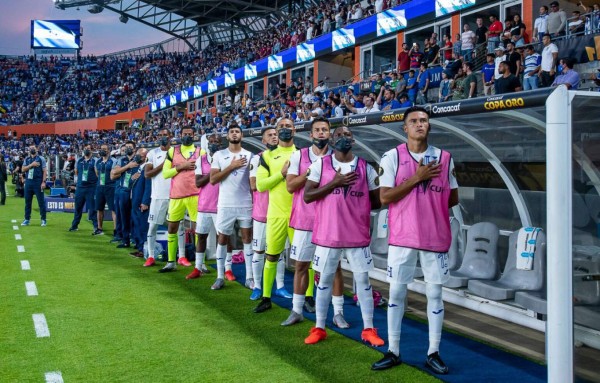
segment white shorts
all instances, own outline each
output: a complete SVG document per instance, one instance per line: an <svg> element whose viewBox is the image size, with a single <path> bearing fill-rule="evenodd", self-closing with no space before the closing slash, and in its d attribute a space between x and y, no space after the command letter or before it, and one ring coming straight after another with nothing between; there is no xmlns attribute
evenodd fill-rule
<svg viewBox="0 0 600 383"><path fill-rule="evenodd" d="M316 245L312 243L312 231L305 231L296 229L294 233L292 244L290 249L290 253L291 259L301 262L312 262L315 254Z"/></svg>
<svg viewBox="0 0 600 383"><path fill-rule="evenodd" d="M329 273L335 273L343 252L349 262L351 271L359 273L366 272L374 270L374 265L372 256L369 247L359 248L331 248L319 246L317 245L313 262L313 268L315 271Z"/></svg>
<svg viewBox="0 0 600 383"><path fill-rule="evenodd" d="M266 249L266 223L254 220L253 223L253 238L252 247L253 251L260 252L264 252Z"/></svg>
<svg viewBox="0 0 600 383"><path fill-rule="evenodd" d="M388 259L387 278L388 282L393 283L407 284L413 282L415 269L418 257L420 261L420 265L424 275L424 279L427 283L438 284L442 284L448 281L450 275L448 265L448 253L440 253L390 245L388 249Z"/></svg>
<svg viewBox="0 0 600 383"><path fill-rule="evenodd" d="M169 199L152 199L149 210L148 223L159 224L163 224L166 220L169 204Z"/></svg>
<svg viewBox="0 0 600 383"><path fill-rule="evenodd" d="M198 234L209 234L212 227L214 227L216 231L217 213L198 212L195 231Z"/></svg>
<svg viewBox="0 0 600 383"><path fill-rule="evenodd" d="M252 208L235 208L229 207L225 208L223 207L218 209L217 216L217 221L216 225L218 233L224 234L229 236L233 234L235 222L239 221L240 228L252 228Z"/></svg>

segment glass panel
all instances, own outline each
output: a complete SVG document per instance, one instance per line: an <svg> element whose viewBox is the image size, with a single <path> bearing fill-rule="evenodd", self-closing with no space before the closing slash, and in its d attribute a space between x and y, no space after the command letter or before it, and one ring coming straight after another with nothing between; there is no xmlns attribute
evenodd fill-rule
<svg viewBox="0 0 600 383"><path fill-rule="evenodd" d="M366 78L366 77L370 76L371 73L373 68L372 67L372 52L369 48L363 51L362 65L363 69L363 74L362 78Z"/></svg>
<svg viewBox="0 0 600 383"><path fill-rule="evenodd" d="M508 19L513 20L514 15L517 15L522 16L522 7L521 3L516 3L518 4L512 4L504 7L504 20ZM531 25L526 27L531 28Z"/></svg>
<svg viewBox="0 0 600 383"><path fill-rule="evenodd" d="M414 43L419 44L419 48L422 53L424 46L424 40L431 38L434 31L433 25L428 27L406 34L405 41L411 48Z"/></svg>
<svg viewBox="0 0 600 383"><path fill-rule="evenodd" d="M373 45L373 70L379 72L392 70L395 66L396 54L396 38L389 40Z"/></svg>
<svg viewBox="0 0 600 383"><path fill-rule="evenodd" d="M263 100L265 91L264 86L264 82L261 80L253 83L252 82L251 96L253 100Z"/></svg>
<svg viewBox="0 0 600 383"><path fill-rule="evenodd" d="M306 75L306 67L301 67L303 68L297 68L292 70L291 75L292 79L290 80L300 83L304 84Z"/></svg>

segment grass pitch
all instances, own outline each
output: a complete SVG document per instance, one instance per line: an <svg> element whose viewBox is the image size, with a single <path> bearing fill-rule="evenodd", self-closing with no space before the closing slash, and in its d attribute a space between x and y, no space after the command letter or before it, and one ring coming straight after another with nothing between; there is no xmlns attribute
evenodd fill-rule
<svg viewBox="0 0 600 383"><path fill-rule="evenodd" d="M163 275L157 273L158 268L143 268L141 260L129 257L127 249L117 249L108 243L111 236L91 237L91 224L82 221L79 232L68 233L73 214L48 213L48 227L40 228L38 211L33 210L31 226L13 230L13 225L21 225L24 201L9 196L6 206L0 206L0 303L0 374L2 382L43 382L45 372L60 371L65 382L221 382L236 380L246 382L367 382L389 381L412 382L438 382L434 377L406 365L382 372L372 372L369 366L383 355L379 352L330 330L327 340L314 346L304 345L303 341L313 323L309 321L287 328L279 326L289 312L276 306L267 313L255 314L251 312L256 303L248 299L250 292L237 283L228 282L224 290L210 291L215 273L190 282L184 278L189 269L180 267L177 272ZM36 338L32 320L33 313L45 313L50 332L50 338ZM27 297L25 281L35 281L40 296ZM31 271L21 271L20 260L29 260ZM17 244L25 247L25 253L17 253ZM22 241L15 240L14 234L22 234ZM104 229L112 228L109 222Z"/></svg>

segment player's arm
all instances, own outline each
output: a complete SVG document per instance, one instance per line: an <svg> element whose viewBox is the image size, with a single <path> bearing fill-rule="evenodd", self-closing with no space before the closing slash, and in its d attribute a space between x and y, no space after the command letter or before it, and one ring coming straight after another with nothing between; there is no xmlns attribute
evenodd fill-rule
<svg viewBox="0 0 600 383"><path fill-rule="evenodd" d="M449 201L449 206L447 207L451 208L457 205L458 205L459 201L458 192L458 188L454 188L456 189L451 189Z"/></svg>
<svg viewBox="0 0 600 383"><path fill-rule="evenodd" d="M264 158L264 154L261 158L260 166L257 171L256 178L256 184L258 192L262 192L273 189L275 187L281 182L285 180L283 173L283 168L281 172L274 172L272 176L268 165Z"/></svg>
<svg viewBox="0 0 600 383"><path fill-rule="evenodd" d="M286 178L286 187L288 192L292 194L298 190L304 187L308 176L308 171L303 174L299 174L299 165L301 158L300 151L295 151L290 160L290 164Z"/></svg>
<svg viewBox="0 0 600 383"><path fill-rule="evenodd" d="M138 165L134 162L136 161L132 161L125 165L126 166L121 166L117 165L111 169L111 171L110 176L111 180L115 180L119 178L120 178L121 174L134 167Z"/></svg>
<svg viewBox="0 0 600 383"><path fill-rule="evenodd" d="M377 189L371 190L369 192L369 197L371 206L371 210L375 210L381 208L382 204L380 198L380 190L378 187Z"/></svg>
<svg viewBox="0 0 600 383"><path fill-rule="evenodd" d="M388 204L397 202L401 200L409 194L415 186L426 180L432 179L440 174L441 170L440 164L436 162L431 162L427 165L423 165L422 158L419 162L419 166L415 174L411 177L397 186L393 187L381 187L380 198L382 204Z"/></svg>
<svg viewBox="0 0 600 383"><path fill-rule="evenodd" d="M195 179L195 183L196 187L200 188L205 186L209 183L210 179L210 172L206 175L202 173L202 165L201 161L202 157L200 157L196 160Z"/></svg>
<svg viewBox="0 0 600 383"><path fill-rule="evenodd" d="M45 161L42 157L43 174L41 187L43 191L44 187L45 189L45 184L47 177L47 170Z"/></svg>
<svg viewBox="0 0 600 383"><path fill-rule="evenodd" d="M163 161L162 174L164 179L169 179L173 177L178 174L178 170L177 168L172 166L172 160L174 152L174 148L170 148L168 151L164 163Z"/></svg>
<svg viewBox="0 0 600 383"><path fill-rule="evenodd" d="M368 164L367 167L368 182L370 205L371 203L371 209L373 210L381 208L380 194L379 181L379 177L377 173L373 167Z"/></svg>
<svg viewBox="0 0 600 383"><path fill-rule="evenodd" d="M154 168L153 164L150 158L146 164L144 172L145 176L145 178L150 179L162 172L164 161L160 165L155 168Z"/></svg>
<svg viewBox="0 0 600 383"><path fill-rule="evenodd" d="M324 198L338 187L353 185L358 177L357 172L352 172L345 174L341 174L341 169L338 170L333 180L319 188L319 182L310 179L306 181L304 197L304 200L307 204Z"/></svg>

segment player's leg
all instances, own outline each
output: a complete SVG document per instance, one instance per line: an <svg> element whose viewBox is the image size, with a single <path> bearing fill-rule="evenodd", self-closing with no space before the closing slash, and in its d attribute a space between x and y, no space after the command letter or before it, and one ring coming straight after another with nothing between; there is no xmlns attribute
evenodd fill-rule
<svg viewBox="0 0 600 383"><path fill-rule="evenodd" d="M253 252L252 265L252 272L254 280L254 286L253 291L250 297L251 300L259 300L262 296L262 281L265 255L266 231L266 223L255 221L253 223L253 237L252 248Z"/></svg>
<svg viewBox="0 0 600 383"><path fill-rule="evenodd" d="M165 221L168 207L168 200L164 199L152 199L150 206L150 210L148 218L148 230L146 239L148 246L148 258L143 266L148 267L153 266L155 262L156 237L159 224Z"/></svg>
<svg viewBox="0 0 600 383"><path fill-rule="evenodd" d="M225 271L225 266L227 254L227 247L229 243L229 239L233 232L236 219L236 214L234 209L230 208L220 208L217 213L217 230L218 234L217 241L216 259L217 263L217 277L214 283L210 288L214 290L218 290L224 287Z"/></svg>
<svg viewBox="0 0 600 383"><path fill-rule="evenodd" d="M284 250L280 255L277 266L276 281L276 286L275 295L282 298L288 299L292 299L293 295L287 291L284 284L285 278L286 264L287 258L286 254L287 250L290 246L290 242L293 241L295 229L288 227L288 238L285 245Z"/></svg>
<svg viewBox="0 0 600 383"><path fill-rule="evenodd" d="M169 202L167 217L168 234L167 235L167 245L168 263L158 272L169 272L176 269L175 262L176 262L177 246L177 240L180 223L184 216L185 212L185 206L182 199L171 199Z"/></svg>
<svg viewBox="0 0 600 383"><path fill-rule="evenodd" d="M346 329L350 327L347 321L345 320L343 308L344 302L344 294L343 296L344 286L343 275L342 273L341 264L338 264L335 275L332 296L332 301L334 312L333 323L339 328ZM313 278L313 285L314 283L314 276Z"/></svg>
<svg viewBox="0 0 600 383"><path fill-rule="evenodd" d="M98 234L103 234L104 211L106 203L106 197L104 191L105 187L98 187L96 190L95 201L98 226Z"/></svg>
<svg viewBox="0 0 600 383"><path fill-rule="evenodd" d="M311 242L312 232L300 230L295 230L294 236L290 250L290 256L295 262L295 267L293 291L292 302L292 309L288 318L280 325L287 326L303 321L303 308L305 304L307 287L310 285L309 276L309 271L314 254L315 247ZM314 285L314 277L313 282Z"/></svg>
<svg viewBox="0 0 600 383"><path fill-rule="evenodd" d="M267 221L266 232L266 257L263 275L263 298L259 304L254 310L255 313L261 313L271 308L271 300L272 288L276 278L278 261L281 253L284 251L286 242L288 235L289 220L285 218L272 218Z"/></svg>
<svg viewBox="0 0 600 383"><path fill-rule="evenodd" d="M207 213L199 212L197 216L196 228L195 232L197 236L196 247L196 251L195 268L190 274L186 276L186 279L195 279L201 277L203 274L204 263L207 244L208 235L213 225L211 213Z"/></svg>
<svg viewBox="0 0 600 383"><path fill-rule="evenodd" d="M186 257L185 230L181 224L177 234L178 236L178 253L179 255L177 263L185 267L189 267L192 265ZM193 230L196 224L197 214L198 196L196 195L194 196L190 196L183 199L185 206L185 211L188 213Z"/></svg>
<svg viewBox="0 0 600 383"><path fill-rule="evenodd" d="M253 253L252 246L252 222L251 215L239 221L241 232L243 245L244 259L246 275L246 279L245 286L252 290L254 287L254 280L252 266Z"/></svg>

